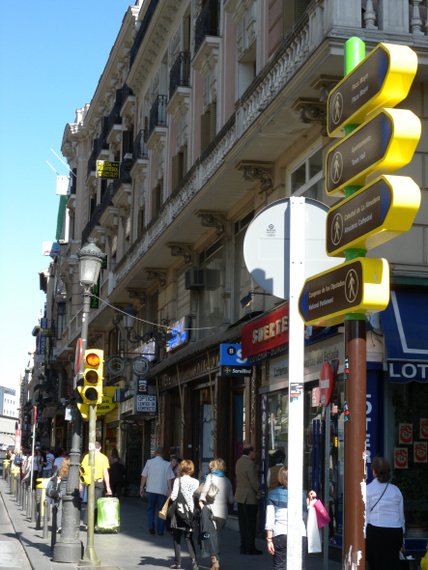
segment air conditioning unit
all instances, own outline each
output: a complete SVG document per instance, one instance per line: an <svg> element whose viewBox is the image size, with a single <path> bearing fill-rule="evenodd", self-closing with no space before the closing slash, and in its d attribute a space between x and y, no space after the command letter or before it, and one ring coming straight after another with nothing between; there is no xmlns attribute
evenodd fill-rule
<svg viewBox="0 0 428 570"><path fill-rule="evenodd" d="M192 268L187 270L185 274L185 290L199 290L205 288L204 277L204 270L200 269Z"/></svg>

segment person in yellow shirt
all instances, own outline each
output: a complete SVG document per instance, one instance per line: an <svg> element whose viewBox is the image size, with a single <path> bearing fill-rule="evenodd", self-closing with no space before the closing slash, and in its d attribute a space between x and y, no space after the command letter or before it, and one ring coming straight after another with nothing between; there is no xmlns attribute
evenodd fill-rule
<svg viewBox="0 0 428 570"><path fill-rule="evenodd" d="M97 520L97 500L105 495L113 495L110 486L109 469L110 465L107 456L101 453L102 446L99 442L95 442L95 455L94 478L95 492L94 517L95 525ZM90 473L89 464L89 453L84 456L84 457L81 463L81 469L83 472ZM87 530L88 512L88 508L86 508L84 519L85 530Z"/></svg>

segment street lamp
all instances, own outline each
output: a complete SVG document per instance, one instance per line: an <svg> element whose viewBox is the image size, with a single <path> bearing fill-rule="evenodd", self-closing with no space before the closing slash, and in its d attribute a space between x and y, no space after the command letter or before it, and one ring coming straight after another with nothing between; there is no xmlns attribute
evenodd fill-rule
<svg viewBox="0 0 428 570"><path fill-rule="evenodd" d="M81 543L79 535L80 521L80 500L79 485L81 417L76 405L73 405L73 429L70 456L69 473L67 483L66 494L63 498L62 531L60 539L55 543L53 558L54 562L79 562L81 558ZM97 283L101 267L105 254L95 245L96 240L89 237L88 244L78 250L80 283L83 288L83 304L81 338L81 354L83 355L87 347L88 321L90 307L91 289ZM100 564L96 557L93 545L94 527L93 523L94 511L94 483L88 491L92 491L92 529L89 524L90 520L88 516L88 524L87 548L85 552L84 559L95 564ZM95 440L95 405L90 405L89 446L89 464L94 466ZM74 383L74 389L83 377L84 362L82 357L77 379ZM86 508L90 509L90 496L88 492L88 504ZM94 469L91 469L93 478ZM91 511L87 510L90 516Z"/></svg>
<svg viewBox="0 0 428 570"><path fill-rule="evenodd" d="M153 329L142 335L139 335L133 331L135 319L137 312L130 303L124 310L125 316L125 321L124 326L127 332L127 338L130 343L134 344L140 342L147 343L153 340L157 343L165 343L168 339L168 330L163 328L156 330Z"/></svg>
<svg viewBox="0 0 428 570"><path fill-rule="evenodd" d="M266 292L250 291L247 292L249 293L240 300L241 306L243 308L249 306L252 301L253 295L271 296L271 294Z"/></svg>

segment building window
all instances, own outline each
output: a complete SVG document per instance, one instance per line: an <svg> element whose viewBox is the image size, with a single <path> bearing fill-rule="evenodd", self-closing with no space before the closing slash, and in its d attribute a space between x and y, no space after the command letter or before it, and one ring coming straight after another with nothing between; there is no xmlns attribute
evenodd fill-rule
<svg viewBox="0 0 428 570"><path fill-rule="evenodd" d="M66 303L64 302L59 302L57 305L57 317L56 338L61 341L63 330L64 332L65 325L66 307Z"/></svg>
<svg viewBox="0 0 428 570"><path fill-rule="evenodd" d="M187 146L185 146L176 155L172 157L172 189L174 190L178 184L182 181L187 171Z"/></svg>
<svg viewBox="0 0 428 570"><path fill-rule="evenodd" d="M152 193L152 218L156 216L158 213L161 207L162 203L162 181L161 181L153 188Z"/></svg>
<svg viewBox="0 0 428 570"><path fill-rule="evenodd" d="M254 213L252 210L249 214L234 224L234 268L233 303L233 321L235 322L242 317L243 312L240 301L248 292L254 288L254 282L247 268L244 260L243 249L244 240L246 231L250 223L254 217Z"/></svg>
<svg viewBox="0 0 428 570"><path fill-rule="evenodd" d="M201 326L210 326L214 327L221 326L225 322L223 290L224 270L225 265L223 241L219 240L200 254L200 265L204 270L205 287L201 293L200 298L201 305L199 313ZM211 330L208 334L212 334Z"/></svg>
<svg viewBox="0 0 428 570"><path fill-rule="evenodd" d="M216 102L212 102L214 103L209 104L207 109L205 113L201 116L201 152L203 152L213 140L216 134L216 124L217 120L216 113Z"/></svg>

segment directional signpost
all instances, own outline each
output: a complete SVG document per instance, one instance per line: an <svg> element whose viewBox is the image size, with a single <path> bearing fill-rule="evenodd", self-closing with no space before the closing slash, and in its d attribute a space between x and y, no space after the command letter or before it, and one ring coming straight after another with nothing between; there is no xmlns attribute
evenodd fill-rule
<svg viewBox="0 0 428 570"><path fill-rule="evenodd" d="M343 195L347 198L329 211L326 223L326 251L329 256L345 256L345 264L307 279L299 298L299 310L305 324L327 326L345 322L345 348L349 369L349 377L345 383L345 424L344 529L343 568L365 567L364 513L365 509L361 489L365 481L366 384L366 338L365 318L367 314L385 309L389 301L389 268L387 260L365 258L366 251L410 230L420 205L421 197L419 188L410 177L390 176L395 171L409 163L416 149L421 133L421 121L409 110L391 108L407 97L417 69L417 55L407 46L381 43L364 59L365 44L357 38L352 38L345 44L345 78L331 91L327 104L327 128L329 136L339 136L345 132L346 137L330 149L326 157L325 169L326 193Z"/></svg>
<svg viewBox="0 0 428 570"><path fill-rule="evenodd" d="M361 248L369 250L409 230L419 209L421 200L421 192L416 183L410 177L390 176L380 176L371 184L361 189L345 200L330 209L327 215L326 248L328 255L334 256L345 255L345 248Z"/></svg>

